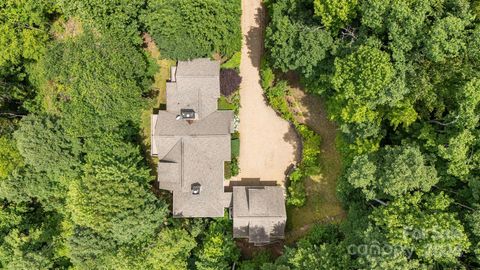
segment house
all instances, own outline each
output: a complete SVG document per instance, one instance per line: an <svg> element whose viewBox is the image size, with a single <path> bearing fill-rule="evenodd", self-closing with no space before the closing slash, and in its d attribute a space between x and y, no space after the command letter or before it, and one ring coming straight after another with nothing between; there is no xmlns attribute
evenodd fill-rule
<svg viewBox="0 0 480 270"><path fill-rule="evenodd" d="M167 84L167 99L166 110L162 110L152 116L151 128L152 144L151 153L159 159L158 168L158 187L173 192L173 217L224 217L225 208L231 208L240 225L241 229L248 232L248 236L252 235L251 242L262 243L282 236L284 225L276 226L281 222L285 223L285 209L283 193L281 187L257 188L245 189L245 197L240 189L235 189L232 202L232 192L224 192L224 163L231 160L231 135L233 131L233 111L219 111L217 106L220 95L220 63L203 58L189 61L179 61L176 67L172 67L170 80ZM274 196L271 201L261 201L258 196ZM258 233L253 233L256 228L265 230L265 235ZM238 238L246 235L238 233ZM272 207L272 203L280 205ZM261 219L266 222L258 223ZM255 204L255 208L248 207Z"/></svg>
<svg viewBox="0 0 480 270"><path fill-rule="evenodd" d="M286 211L283 190L277 186L252 187L237 186L233 188L233 204L232 208L233 226L233 234L234 238L247 238L249 242L258 245L267 244L277 239L283 239L286 222Z"/></svg>
<svg viewBox="0 0 480 270"><path fill-rule="evenodd" d="M224 217L224 209L230 206L231 194L224 193L223 183L224 177L224 162L231 159L230 135L233 130L232 123L233 111L217 111L217 101L220 95L219 80L220 63L204 59L198 59L186 62L180 61L177 67L173 68L170 80L167 84L167 103L166 110L152 116L152 155L158 157L158 180L159 188L173 192L173 217Z"/></svg>

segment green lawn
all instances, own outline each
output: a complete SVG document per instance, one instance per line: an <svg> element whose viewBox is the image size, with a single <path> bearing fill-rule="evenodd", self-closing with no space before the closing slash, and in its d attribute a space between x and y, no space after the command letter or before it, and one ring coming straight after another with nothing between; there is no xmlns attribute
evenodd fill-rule
<svg viewBox="0 0 480 270"><path fill-rule="evenodd" d="M235 105L229 102L226 97L222 96L218 99L218 109L221 110L233 110L235 109Z"/></svg>

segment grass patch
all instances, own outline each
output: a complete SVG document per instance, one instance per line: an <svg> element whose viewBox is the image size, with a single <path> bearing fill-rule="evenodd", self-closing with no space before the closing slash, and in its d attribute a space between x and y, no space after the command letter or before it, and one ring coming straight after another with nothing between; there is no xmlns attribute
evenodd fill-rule
<svg viewBox="0 0 480 270"><path fill-rule="evenodd" d="M231 152L232 158L238 158L240 154L240 140L237 138L231 140Z"/></svg>
<svg viewBox="0 0 480 270"><path fill-rule="evenodd" d="M162 59L160 52L152 40L146 41L147 46L146 50L151 58L156 62L158 69L154 76L154 81L151 87L154 95L142 112L141 121L141 132L142 146L148 162L153 171L155 171L158 160L151 156L151 115L157 111L165 108L166 100L166 83L170 76L170 67L176 64L176 61L167 59Z"/></svg>
<svg viewBox="0 0 480 270"><path fill-rule="evenodd" d="M231 57L231 58L221 65L221 68L226 69L234 69L239 70L241 61L241 53L240 51L236 53Z"/></svg>
<svg viewBox="0 0 480 270"><path fill-rule="evenodd" d="M309 126L314 131L321 136L320 153L318 162L320 166L320 170L317 174L306 177L304 181L307 199L305 203L302 207L287 207L287 229L289 232L287 235L287 242L291 243L305 235L314 224L338 223L345 218L345 213L339 200L336 195L336 191L337 181L340 176L342 167L341 157L336 147L336 140L337 128L334 123L329 120L322 100L317 96L305 94L303 91L297 88L291 88L290 91L294 97L298 104L298 109L309 117L296 116L298 121Z"/></svg>
<svg viewBox="0 0 480 270"><path fill-rule="evenodd" d="M235 176L239 174L239 170L238 159L240 152L240 141L238 132L236 132L232 135L231 144L231 161L229 162L225 162L224 171L224 173L225 179L229 179L233 176Z"/></svg>
<svg viewBox="0 0 480 270"><path fill-rule="evenodd" d="M287 243L292 243L305 235L316 224L335 223L344 219L346 215L336 195L337 180L340 176L342 167L340 154L336 147L336 141L337 127L328 118L324 104L318 96L306 94L299 86L299 78L293 74L281 74L283 79L276 79L276 74L263 58L261 65L261 84L270 105L285 119L293 123L302 138L303 146L302 155L303 159L295 171L290 174L287 201Z"/></svg>
<svg viewBox="0 0 480 270"><path fill-rule="evenodd" d="M218 100L218 110L233 110L235 109L235 105L232 103L230 103L228 99L224 96L220 96L220 98Z"/></svg>

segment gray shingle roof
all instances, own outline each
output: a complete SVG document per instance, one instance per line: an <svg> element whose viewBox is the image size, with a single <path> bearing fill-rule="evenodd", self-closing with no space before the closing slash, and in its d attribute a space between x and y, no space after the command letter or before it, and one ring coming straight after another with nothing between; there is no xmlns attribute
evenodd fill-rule
<svg viewBox="0 0 480 270"><path fill-rule="evenodd" d="M172 82L167 82L167 111L178 115L181 109L193 109L197 114L200 119L206 117L217 110L217 101L220 96L220 66L219 62L206 59L197 59L190 61L179 61L177 66L176 73L172 78Z"/></svg>
<svg viewBox="0 0 480 270"><path fill-rule="evenodd" d="M177 68L176 77L196 77L194 78L203 77L218 77L220 72L220 63L217 61L213 61L207 58L200 58L187 61L178 61Z"/></svg>
<svg viewBox="0 0 480 270"><path fill-rule="evenodd" d="M231 194L224 193L223 183L224 177L224 162L230 160L231 156L230 134L232 130L233 111L217 111L217 100L220 95L219 84L219 63L204 58L191 61L185 62L179 62L176 71L176 76L172 76L173 82L167 83L167 110L159 112L152 120L156 122L152 125L152 153L157 155L160 160L158 167L158 174L159 188L173 191L173 215L177 217L222 217L224 213L224 208L230 206ZM180 109L193 109L197 115L196 120L188 121L177 118ZM200 194L192 194L192 184L200 184Z"/></svg>
<svg viewBox="0 0 480 270"><path fill-rule="evenodd" d="M266 186L264 187L249 187L235 186L233 189L233 228L234 237L239 238L248 238L249 242L257 244L268 243L273 239L284 238L284 230L286 222L286 211L283 190L281 187Z"/></svg>
<svg viewBox="0 0 480 270"><path fill-rule="evenodd" d="M231 159L231 141L233 111L217 111L217 101L220 95L219 82L220 63L206 59L196 59L191 61L179 62L177 67L172 69L171 82L167 82L167 110L152 116L151 132L152 140L151 154L159 157L158 172L159 188L173 191L173 216L178 217L222 217L226 207L233 207L233 233L235 238L248 238L250 242L257 244L269 243L273 239L283 238L286 220L286 213L283 190L281 187L273 186L256 187L234 186L232 192L224 192L224 162ZM186 120L178 117L182 109L193 109L195 113L195 120ZM200 187L198 195L192 192L192 186Z"/></svg>
<svg viewBox="0 0 480 270"><path fill-rule="evenodd" d="M231 134L233 127L232 128L233 111L217 111L200 120L194 120L190 122L176 119L177 115L166 111L159 111L158 115L157 122L153 136L171 136L169 137L178 136L210 135L218 135Z"/></svg>

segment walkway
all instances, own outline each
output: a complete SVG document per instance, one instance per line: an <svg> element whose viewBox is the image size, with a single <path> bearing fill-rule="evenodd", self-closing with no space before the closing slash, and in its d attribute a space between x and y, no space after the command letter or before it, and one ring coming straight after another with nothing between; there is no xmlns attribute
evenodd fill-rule
<svg viewBox="0 0 480 270"><path fill-rule="evenodd" d="M239 163L240 167L240 175L234 179L256 178L262 180L275 180L283 184L287 167L294 162L296 153L297 139L294 131L287 122L282 119L266 104L260 84L259 68L261 56L263 52L264 10L260 0L242 0L242 27L243 37L242 58L240 72L243 79L240 89L241 100L240 119L240 139L241 143Z"/></svg>

